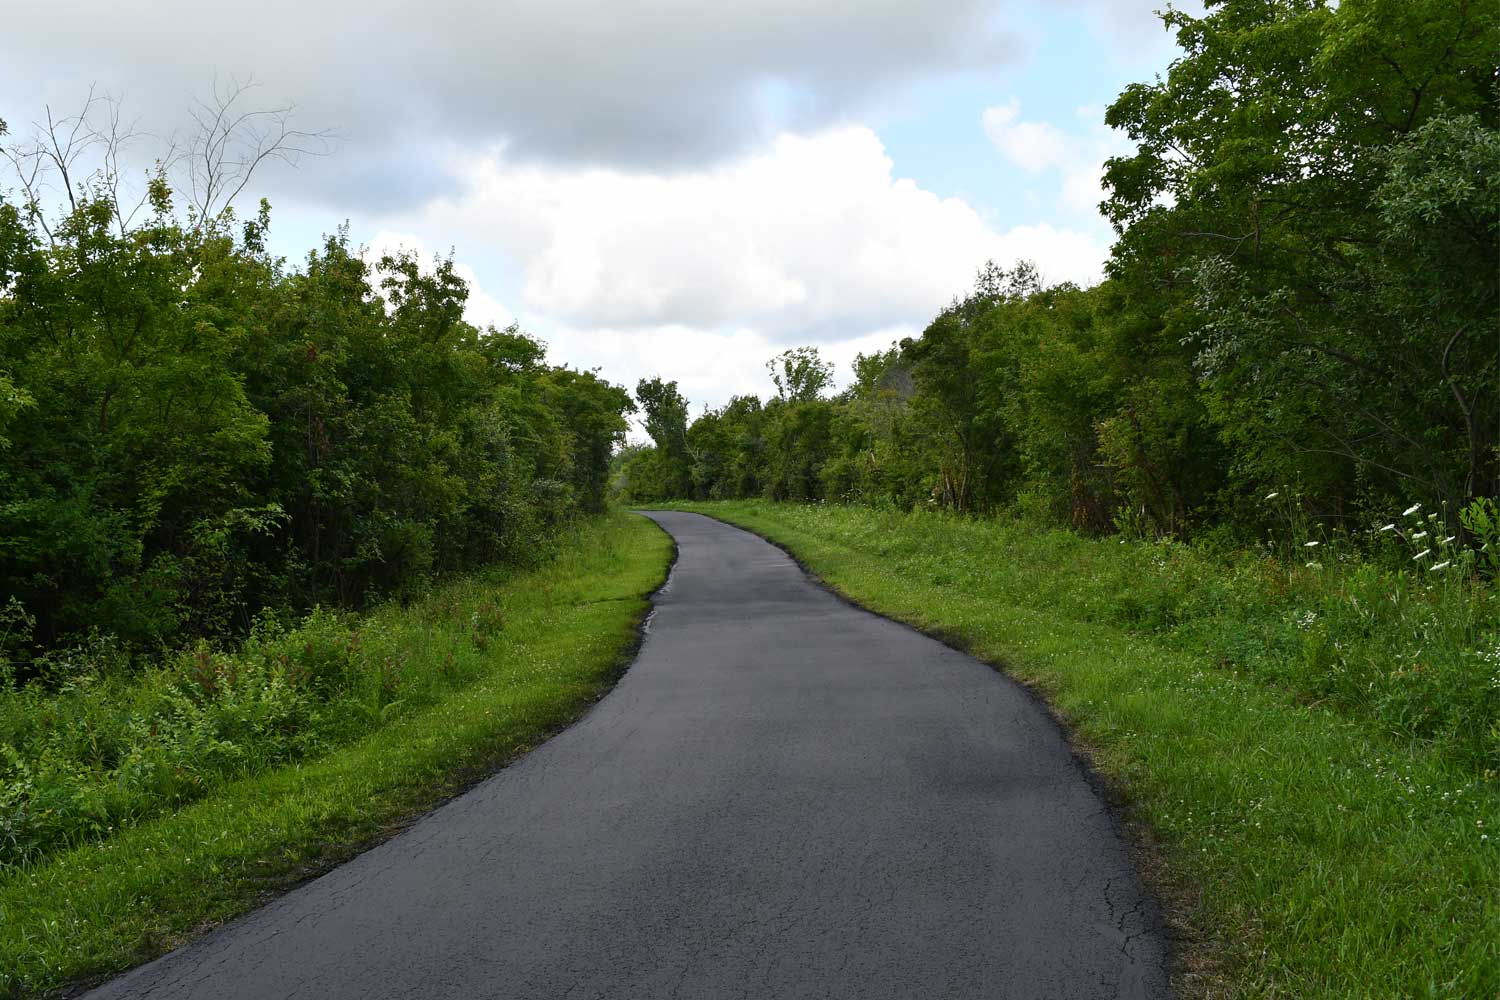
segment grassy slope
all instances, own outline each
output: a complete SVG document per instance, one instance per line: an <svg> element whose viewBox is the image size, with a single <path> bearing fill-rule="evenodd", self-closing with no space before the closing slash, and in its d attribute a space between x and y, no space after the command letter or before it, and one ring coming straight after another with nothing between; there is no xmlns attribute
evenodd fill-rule
<svg viewBox="0 0 1500 1000"><path fill-rule="evenodd" d="M1186 995L1305 997L1500 996L1500 793L1470 768L1411 741L1394 740L1373 723L1307 704L1261 681L1222 668L1163 637L1129 632L1096 614L1101 568L1112 559L1111 544L1035 536L1015 526L858 510L736 502L684 506L745 527L783 545L830 585L867 607L938 635L995 664L1039 690L1060 713L1160 848L1165 867L1154 874L1187 940L1179 986Z"/></svg>
<svg viewBox="0 0 1500 1000"><path fill-rule="evenodd" d="M407 631L413 643L462 643L468 613L477 603L500 602L506 627L492 646L490 671L433 706L388 724L367 738L319 759L233 782L177 812L0 876L0 990L18 994L45 991L73 980L118 971L168 950L193 934L262 902L267 895L358 851L478 777L528 749L579 714L612 684L632 647L650 592L663 580L670 557L671 540L646 519L617 512L578 533L551 564L535 572L494 580L474 579L451 585L413 609L380 611L386 628ZM431 621L432 602L453 615L449 623Z"/></svg>

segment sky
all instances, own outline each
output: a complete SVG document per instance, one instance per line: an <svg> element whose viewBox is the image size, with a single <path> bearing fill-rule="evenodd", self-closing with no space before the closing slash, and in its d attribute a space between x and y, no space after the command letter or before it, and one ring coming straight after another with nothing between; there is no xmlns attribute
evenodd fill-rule
<svg viewBox="0 0 1500 1000"><path fill-rule="evenodd" d="M91 86L114 97L144 135L133 152L149 163L155 144L185 128L191 102L232 81L252 83L245 106L296 105L296 126L336 133L326 154L262 166L239 208L263 195L273 203L271 247L294 264L340 224L373 255L402 246L427 258L450 254L471 287L468 318L480 325L516 323L548 344L550 358L630 387L650 374L677 381L697 412L740 393L772 392L764 361L788 347L816 345L846 383L853 357L919 333L938 311L968 289L983 262L1035 261L1047 281L1095 282L1101 275L1112 233L1098 213L1100 164L1131 146L1103 124L1103 111L1125 85L1164 73L1176 49L1154 12L1166 0L750 0L736 5L667 0L499 0L495 2L263 0L252 8L187 0L55 0L10 8L0 40L0 115L20 137L36 119L78 107Z"/></svg>

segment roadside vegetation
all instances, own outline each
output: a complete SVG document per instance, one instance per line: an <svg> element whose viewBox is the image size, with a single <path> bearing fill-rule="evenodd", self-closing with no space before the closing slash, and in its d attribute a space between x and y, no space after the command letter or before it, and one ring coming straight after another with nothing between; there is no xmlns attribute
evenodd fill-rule
<svg viewBox="0 0 1500 1000"><path fill-rule="evenodd" d="M118 103L91 93L79 112L13 137L0 120L0 895L0 993L37 993L146 959L363 844L574 718L613 679L669 558L669 540L644 520L606 512L609 463L635 405L625 388L548 360L544 345L517 329L478 328L463 319L468 289L449 260L370 254L337 231L293 266L267 249L270 206L239 216L232 204L262 162L319 152L327 137L294 128L287 112L245 106L245 88L229 87L200 105L176 153L142 171L129 166L135 141Z"/></svg>
<svg viewBox="0 0 1500 1000"><path fill-rule="evenodd" d="M1137 147L1106 164L1104 211L1120 232L1102 283L1089 288L1050 284L1028 265L983 268L972 291L936 316L922 333L858 360L848 388L833 394L833 370L812 348L792 349L771 360L773 397L742 396L696 417L674 382L646 378L636 389L652 444L626 451L616 463L615 490L633 500L775 498L984 513L1015 510L1095 536L1163 537L1254 547L1293 518L1306 541L1359 536L1414 504L1439 517L1439 534L1486 542L1462 517L1475 501L1500 496L1500 28L1495 5L1455 0L1275 1L1227 0L1200 16L1166 10L1182 52L1161 80L1129 86L1105 114ZM1445 559L1437 546L1412 549L1413 567L1434 568Z"/></svg>
<svg viewBox="0 0 1500 1000"><path fill-rule="evenodd" d="M447 259L423 261L402 252L371 260L340 231L292 267L265 249L272 216L265 202L248 218L200 198L181 208L173 183L191 192L236 181L254 164L218 163L217 174L178 177L159 163L134 202L110 125L119 108L93 99L80 114L30 138L0 145L24 185L12 201L0 176L0 617L0 674L61 684L80 648L97 659L109 645L127 662L202 639L233 642L247 635L263 609L358 608L389 597L412 598L445 574L497 564L536 566L568 519L604 509L608 463L634 405L625 389L546 359L544 345L516 329L479 329L463 320L468 288ZM231 94L218 120L259 120ZM213 150L235 149L242 136L213 134L196 140ZM67 195L58 209L39 199Z"/></svg>
<svg viewBox="0 0 1500 1000"><path fill-rule="evenodd" d="M781 542L853 599L951 639L1038 687L1065 718L1163 848L1162 881L1195 942L1185 990L1235 996L1495 996L1500 987L1500 266L1500 11L1470 0L1222 0L1201 15L1164 11L1182 53L1162 78L1126 88L1105 115L1135 146L1106 164L1104 210L1119 234L1102 283L1052 286L1029 265L991 266L920 334L858 359L846 389L814 348L791 348L769 361L774 397L742 396L696 417L674 381L643 378L634 393L556 362L521 329L479 329L463 320L467 289L450 260L368 255L335 232L293 266L267 251L270 206L240 215L232 205L261 161L314 152L324 137L216 93L182 155L131 176L118 106L102 98L26 137L0 132L6 182L0 185L0 987L23 993L126 967L351 850L572 718L612 677L670 549L653 526L606 512L609 501L697 503ZM637 403L651 444L621 447Z"/></svg>
<svg viewBox="0 0 1500 1000"><path fill-rule="evenodd" d="M619 453L611 487L624 499L701 509L779 541L852 599L952 640L1031 683L1060 711L1163 848L1163 881L1194 941L1185 992L1240 996L1494 996L1500 991L1500 425L1500 15L1491 5L1433 0L1224 1L1200 15L1165 10L1182 52L1162 78L1126 88L1105 115L1136 147L1106 164L1104 211L1118 229L1105 280L1091 288L1049 284L1030 265L982 268L974 287L916 335L855 362L852 382L834 392L834 369L812 348L793 348L768 361L774 395L740 397L696 415L674 381L650 377L636 387L650 442Z"/></svg>
<svg viewBox="0 0 1500 1000"><path fill-rule="evenodd" d="M741 525L786 547L824 581L864 606L920 628L1005 669L1043 694L1124 803L1160 862L1147 867L1183 937L1178 986L1183 995L1223 997L1478 997L1500 993L1500 786L1478 733L1493 733L1500 687L1493 588L1431 587L1393 567L1328 559L1319 571L1263 553L1212 553L1173 542L1083 538L1074 532L1007 518L984 520L937 512L741 501L676 505Z"/></svg>
<svg viewBox="0 0 1500 1000"><path fill-rule="evenodd" d="M525 572L496 568L452 580L405 606L392 603L361 615L320 612L296 625L261 624L238 652L187 651L126 677L101 664L83 665L56 691L33 685L6 693L0 703L0 740L7 748L7 776L0 793L7 837L0 872L0 992L31 994L127 968L265 900L268 894L343 859L542 740L598 698L628 662L651 592L663 581L671 554L671 540L645 518L616 512L564 530L543 567Z"/></svg>

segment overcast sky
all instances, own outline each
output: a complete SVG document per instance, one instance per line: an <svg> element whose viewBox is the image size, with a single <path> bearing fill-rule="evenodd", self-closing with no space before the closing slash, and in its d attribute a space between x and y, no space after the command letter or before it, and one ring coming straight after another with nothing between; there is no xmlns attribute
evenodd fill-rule
<svg viewBox="0 0 1500 1000"><path fill-rule="evenodd" d="M1125 84L1165 71L1175 49L1153 13L1166 0L748 0L737 5L665 0L499 0L495 2L263 0L251 5L182 0L54 0L10 6L0 38L0 115L19 133L48 106L76 108L91 83L117 97L143 128L162 136L184 126L188 104L218 81L254 79L253 104L297 103L299 125L339 131L333 154L263 171L252 193L273 201L273 246L294 261L345 220L357 244L453 254L472 287L471 320L518 323L549 343L551 357L631 386L650 373L677 380L697 410L741 392L768 393L763 361L786 346L815 344L839 364L842 384L853 356L918 332L990 260L1035 259L1047 280L1096 280L1111 238L1097 212L1099 163L1126 146L1102 124L1102 111Z"/></svg>

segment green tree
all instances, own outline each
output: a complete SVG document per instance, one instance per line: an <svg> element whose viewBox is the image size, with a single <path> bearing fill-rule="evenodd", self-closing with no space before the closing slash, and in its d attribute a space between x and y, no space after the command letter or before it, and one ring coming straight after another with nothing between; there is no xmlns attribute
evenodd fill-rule
<svg viewBox="0 0 1500 1000"><path fill-rule="evenodd" d="M1455 510L1466 497L1498 488L1494 450L1495 208L1496 51L1500 51L1500 13L1493 5L1456 0L1231 0L1209 4L1205 17L1167 11L1184 52L1162 81L1128 87L1106 116L1138 143L1137 153L1108 163L1106 209L1121 232L1111 269L1187 339L1205 387L1204 401L1233 453L1232 472L1249 487L1300 483L1321 512L1337 516L1360 502L1385 503L1404 497L1449 501Z"/></svg>
<svg viewBox="0 0 1500 1000"><path fill-rule="evenodd" d="M636 398L644 417L644 428L656 446L655 464L655 493L664 499L691 496L691 461L688 437L688 402L681 394L675 381L665 382L658 377L638 381Z"/></svg>
<svg viewBox="0 0 1500 1000"><path fill-rule="evenodd" d="M558 414L569 436L572 453L568 464L570 484L575 491L582 509L588 512L599 512L605 509L610 459L615 449L623 443L628 426L624 415L635 412L635 404L625 390L598 377L597 373L562 368L549 371L544 380L546 405Z"/></svg>
<svg viewBox="0 0 1500 1000"><path fill-rule="evenodd" d="M410 597L434 575L493 561L532 562L544 554L562 521L601 506L612 451L623 435L630 396L594 375L548 365L541 345L517 330L479 330L462 319L467 290L447 259L428 263L397 253L370 265L338 232L292 271L265 251L269 206L241 226L230 211L184 224L174 214L171 192L157 183L148 219L124 229L107 184L79 189L70 212L49 224L0 198L0 587L16 601L35 650L72 642L92 628L143 651L195 636L228 636L244 630L261 608L304 610L318 603L355 605L383 595Z"/></svg>
<svg viewBox="0 0 1500 1000"><path fill-rule="evenodd" d="M776 387L779 398L785 401L810 401L820 398L831 385L834 371L832 364L822 360L816 347L800 347L787 350L767 361L766 366Z"/></svg>

